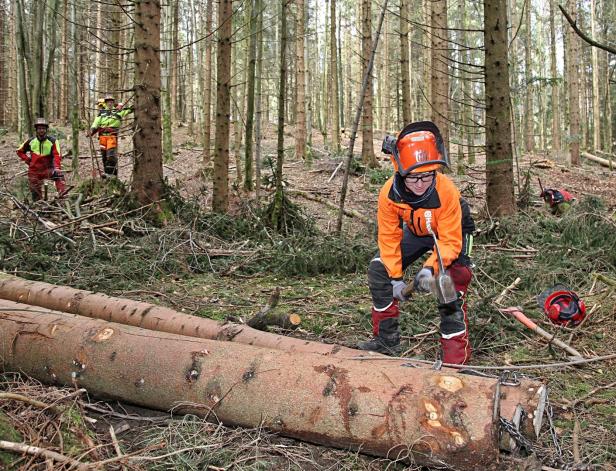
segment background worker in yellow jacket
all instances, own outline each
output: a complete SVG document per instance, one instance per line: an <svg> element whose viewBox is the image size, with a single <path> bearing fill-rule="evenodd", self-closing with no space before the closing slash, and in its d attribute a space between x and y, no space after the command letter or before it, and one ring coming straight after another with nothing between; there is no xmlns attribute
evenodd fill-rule
<svg viewBox="0 0 616 471"><path fill-rule="evenodd" d="M90 129L87 134L89 136L99 133L99 142L105 175L110 176L118 176L118 171L117 141L119 130L121 126L123 118L133 111L133 107L126 107L118 109L115 105L115 100L113 96L109 95L104 97L105 106L99 113L92 124Z"/></svg>
<svg viewBox="0 0 616 471"><path fill-rule="evenodd" d="M390 354L398 354L400 350L399 313L399 302L408 300L404 294L407 285L403 279L405 269L427 252L433 251L415 275L413 284L416 291L425 291L428 280L438 273L439 268L433 240L426 225L426 218L430 219L431 228L437 238L444 267L451 277L458 297L452 302L439 304L442 357L444 363L464 364L470 359L471 349L468 337L468 326L465 296L472 277L470 255L474 225L468 204L463 200L453 182L438 170L448 165L447 153L438 127L432 122L424 121L410 124L401 131L397 139L388 135L383 142L383 152L391 154L395 173L382 187L378 201L378 252L368 267L368 281L373 303L372 311L373 339L359 344L359 348Z"/></svg>

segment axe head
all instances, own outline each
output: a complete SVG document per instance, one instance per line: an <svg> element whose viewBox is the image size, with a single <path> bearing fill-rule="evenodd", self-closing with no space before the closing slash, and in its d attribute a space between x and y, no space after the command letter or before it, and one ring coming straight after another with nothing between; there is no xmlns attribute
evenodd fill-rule
<svg viewBox="0 0 616 471"><path fill-rule="evenodd" d="M434 277L434 293L439 303L443 304L447 304L456 301L458 297L452 278L446 273L440 273Z"/></svg>

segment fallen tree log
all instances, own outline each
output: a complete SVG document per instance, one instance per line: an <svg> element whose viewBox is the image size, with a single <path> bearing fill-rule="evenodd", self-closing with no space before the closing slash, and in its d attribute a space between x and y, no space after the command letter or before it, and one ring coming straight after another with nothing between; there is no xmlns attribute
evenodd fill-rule
<svg viewBox="0 0 616 471"><path fill-rule="evenodd" d="M377 369L349 359L306 354L298 355L232 343L192 338L41 309L34 313L31 306L5 301L0 312L0 364L4 371L21 371L43 382L86 388L93 394L158 409L192 413L223 424L252 427L263 426L286 436L321 444L355 450L374 455L415 461L420 464L446 466L456 469L492 469L497 466L499 429L498 414L499 397L515 389L494 379L423 369L405 367L404 360L380 364ZM546 389L537 382L527 392L533 399L522 405L532 419L541 407Z"/></svg>
<svg viewBox="0 0 616 471"><path fill-rule="evenodd" d="M165 332L207 339L231 341L291 352L300 352L351 357L379 354L361 351L337 345L308 341L261 331L242 324L227 323L185 314L166 307L143 302L109 296L104 294L41 282L27 280L0 272L0 298L69 313Z"/></svg>
<svg viewBox="0 0 616 471"><path fill-rule="evenodd" d="M610 168L610 170L614 168L614 163L610 160L605 159L600 157L598 157L587 152L581 152L581 155L591 161L601 164L602 166Z"/></svg>
<svg viewBox="0 0 616 471"><path fill-rule="evenodd" d="M369 357L382 357L380 354L352 349L338 345L331 345L278 335L253 329L243 324L224 323L179 312L165 307L137 301L113 297L103 294L40 282L34 282L0 272L0 298L16 302L25 303L21 308L36 311L30 305L58 311L65 312L158 331L206 339L229 341L289 352L309 353L346 358ZM503 417L514 417L519 404L526 404L531 399L528 392L533 385L522 378L519 388L512 389L502 397L500 405ZM528 433L536 428L531 417L525 416L520 426Z"/></svg>

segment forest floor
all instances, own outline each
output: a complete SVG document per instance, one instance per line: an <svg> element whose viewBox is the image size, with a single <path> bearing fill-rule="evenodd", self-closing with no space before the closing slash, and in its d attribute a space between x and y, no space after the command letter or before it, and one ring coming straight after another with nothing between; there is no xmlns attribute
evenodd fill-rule
<svg viewBox="0 0 616 471"><path fill-rule="evenodd" d="M319 135L313 135L314 162L310 165L294 159L291 133L286 133L287 160L283 169L289 197L313 223L283 239L262 223L260 205L235 185L231 193L231 216L210 215L212 189L202 169L200 149L191 147L186 127L174 129L174 159L163 167L169 183L181 197L174 202L177 215L153 226L145 210L127 217L124 185L83 184L68 173L69 184L77 185L67 200L73 205L80 192L107 211L89 222L111 225L116 230L78 230L69 226L63 233L77 243L70 244L48 232L37 234L32 223L15 205L27 195L26 168L16 156L17 138L9 133L0 137L0 269L23 277L161 304L193 314L222 320L230 316L248 319L267 303L272 292L280 287L279 311L300 314L302 326L288 335L351 346L370 336L370 301L365 274L368 261L375 251L375 220L378 190L392 170L383 158L380 169L358 171L350 180L346 207L357 214L344 220L344 239L332 235L338 213L313 197L337 204L342 172L328 180L343 156L328 154ZM540 365L564 360L565 355L498 310L505 306L521 306L530 318L589 357L613 353L616 336L616 280L616 173L586 161L576 168L542 154L520 157L519 173L521 207L516 217L495 219L485 210L485 173L482 158L452 176L472 206L478 230L473 251L475 277L468 294L473 365ZM263 430L234 429L212 425L193 417L178 418L113 403L115 416L100 412L109 405L97 403L98 412L82 398L69 397L75 407L57 425L65 439L58 444L41 435L34 422L46 419L27 405L0 402L0 439L35 443L74 457L101 444L92 461L116 455L108 423L119 429L117 446L125 453L136 452L151 459L134 469L375 469L409 469L404 464L285 439ZM613 360L576 367L530 369L523 373L549 385L553 428L545 426L532 458L503 456L501 469L561 469L616 469L616 373ZM439 351L437 314L434 300L422 297L402 305L401 325L406 355L435 360ZM576 291L585 302L590 315L579 328L555 328L537 306L536 295L560 281ZM0 378L0 391L10 391L53 402L72 394L70 389L48 388L20 375L6 374ZM563 217L553 216L539 198L538 176L546 188L568 189L578 200ZM45 461L0 452L0 465L12 469L45 469ZM61 222L62 206L53 202L56 190L49 186L49 203L39 203L32 208ZM275 128L269 128L264 146L264 161L275 156ZM91 168L87 140L82 143L82 177L89 178ZM121 157L120 180L127 182L132 165L130 153ZM514 290L498 298L517 277L521 279ZM264 186L262 206L271 201L271 193ZM163 441L166 447L154 450L151 445ZM235 161L231 162L231 178L236 178ZM172 454L181 448L193 448L190 452ZM125 138L119 150L131 148ZM209 251L195 250L192 241ZM272 174L264 163L263 176Z"/></svg>

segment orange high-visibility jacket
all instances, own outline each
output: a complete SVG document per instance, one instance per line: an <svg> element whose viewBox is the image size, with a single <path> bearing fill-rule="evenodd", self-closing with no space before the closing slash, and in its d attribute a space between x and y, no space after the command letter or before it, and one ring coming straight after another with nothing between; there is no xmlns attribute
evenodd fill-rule
<svg viewBox="0 0 616 471"><path fill-rule="evenodd" d="M403 275L402 266L401 243L403 236L403 222L407 224L412 233L418 236L429 236L426 226L426 211L431 212L431 227L437 238L444 267L450 266L459 256L462 249L462 211L459 192L452 181L445 175L437 172L435 188L431 196L418 207L413 208L410 203L405 201L393 187L394 177L390 178L384 185L379 193L377 218L378 222L378 243L380 254L380 258L391 278L396 279L401 279ZM423 266L434 268L434 274L438 273L438 261L436 252L434 249Z"/></svg>

